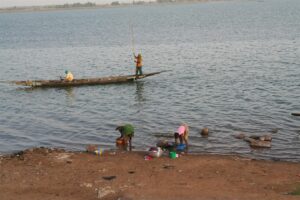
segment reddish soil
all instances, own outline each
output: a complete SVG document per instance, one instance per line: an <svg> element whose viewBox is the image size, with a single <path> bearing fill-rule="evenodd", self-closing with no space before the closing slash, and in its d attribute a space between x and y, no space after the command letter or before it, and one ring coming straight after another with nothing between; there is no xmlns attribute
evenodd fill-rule
<svg viewBox="0 0 300 200"><path fill-rule="evenodd" d="M274 200L278 199L299 200L299 196L288 194L300 187L300 163L265 161L254 160L235 156L195 155L184 155L172 160L166 155L150 160L144 160L145 152L105 152L101 156L83 152L66 152L62 150L55 150L38 148L36 149L26 150L23 154L0 157L0 200L14 200L18 199L27 200L61 200L87 200L91 199L148 200L156 199L169 200L191 199L204 200L251 200L255 199Z"/></svg>

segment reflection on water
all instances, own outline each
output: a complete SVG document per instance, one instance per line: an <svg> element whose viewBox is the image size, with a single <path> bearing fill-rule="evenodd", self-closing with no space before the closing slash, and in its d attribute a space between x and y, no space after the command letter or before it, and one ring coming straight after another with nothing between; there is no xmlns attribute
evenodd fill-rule
<svg viewBox="0 0 300 200"><path fill-rule="evenodd" d="M21 88L17 88L16 91L20 91L21 92L23 91L31 93L32 92L37 92L38 95L38 92L43 92L48 93L55 92L59 94L57 95L64 95L65 97L66 106L67 105L71 105L73 104L75 100L74 87L70 87L52 88L34 87L19 87Z"/></svg>
<svg viewBox="0 0 300 200"><path fill-rule="evenodd" d="M299 0L291 0L287 3L279 0L258 2L252 1L244 2L236 1L232 2L171 5L152 7L148 6L59 12L6 13L0 16L0 80L57 79L57 75L67 68L81 77L97 77L128 74L133 71L132 63L130 31L128 29L128 19L134 19L135 30L139 33L136 37L136 48L143 53L145 66L151 71L173 70L171 72L130 83L118 85L56 89L28 88L17 90L12 86L0 85L0 152L8 152L41 145L54 146L80 150L83 144L98 142L107 147L115 147L115 138L114 125L125 122L134 124L138 134L134 140L137 150L155 144L157 138L153 133L169 136L168 131L176 127L182 120L191 126L190 151L216 153L236 153L253 156L257 158L278 158L284 160L300 161L299 128L299 119L289 114L299 110L299 62L300 30ZM254 134L270 132L273 128L279 128L273 131L272 149L252 151L247 143L230 136L239 132ZM200 126L209 126L212 131L208 138L204 138L199 135ZM138 13L139 18L134 17Z"/></svg>
<svg viewBox="0 0 300 200"><path fill-rule="evenodd" d="M27 87L20 87L16 88L16 91L20 91L20 92L24 91L27 92L31 92L36 90L40 90L41 88Z"/></svg>
<svg viewBox="0 0 300 200"><path fill-rule="evenodd" d="M136 93L135 100L139 103L137 104L142 105L145 100L146 100L143 95L144 91L144 81L136 81L136 88L135 95Z"/></svg>
<svg viewBox="0 0 300 200"><path fill-rule="evenodd" d="M66 92L65 93L66 101L67 105L71 105L73 104L75 99L74 88L72 87L66 87L62 89Z"/></svg>

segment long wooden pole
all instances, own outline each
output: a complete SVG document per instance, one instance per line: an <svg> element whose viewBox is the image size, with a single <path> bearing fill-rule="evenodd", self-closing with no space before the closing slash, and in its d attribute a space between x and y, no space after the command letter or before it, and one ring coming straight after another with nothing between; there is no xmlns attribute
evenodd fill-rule
<svg viewBox="0 0 300 200"><path fill-rule="evenodd" d="M130 23L131 37L132 47L132 51L135 56L135 47L134 34L133 25L131 21Z"/></svg>

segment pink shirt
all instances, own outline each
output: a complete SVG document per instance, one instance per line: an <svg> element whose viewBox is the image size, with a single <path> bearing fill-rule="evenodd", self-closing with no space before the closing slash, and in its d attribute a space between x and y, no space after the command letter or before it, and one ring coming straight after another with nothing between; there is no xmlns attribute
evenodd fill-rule
<svg viewBox="0 0 300 200"><path fill-rule="evenodd" d="M185 125L184 127L183 125L179 127L177 131L179 135L183 135L185 132Z"/></svg>

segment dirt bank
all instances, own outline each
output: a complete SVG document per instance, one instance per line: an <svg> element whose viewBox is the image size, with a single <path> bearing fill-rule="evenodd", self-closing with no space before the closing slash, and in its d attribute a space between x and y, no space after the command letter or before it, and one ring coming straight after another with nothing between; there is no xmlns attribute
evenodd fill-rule
<svg viewBox="0 0 300 200"><path fill-rule="evenodd" d="M23 154L11 156L0 157L0 200L14 199L31 200L61 199L65 200L70 199L74 200L81 199L87 200L92 199L135 199L139 200L144 199L168 199L172 200L181 199L229 200L238 199L248 200L259 199L269 200L282 199L299 199L299 196L290 195L289 193L296 190L300 187L300 163L295 163L251 160L234 156L188 155L184 155L176 159L171 159L166 156L150 160L144 160L145 152L105 152L100 156L82 152L66 152L62 150L55 150L38 148L36 149L26 150Z"/></svg>

